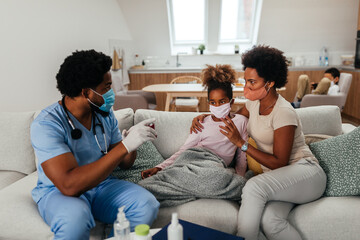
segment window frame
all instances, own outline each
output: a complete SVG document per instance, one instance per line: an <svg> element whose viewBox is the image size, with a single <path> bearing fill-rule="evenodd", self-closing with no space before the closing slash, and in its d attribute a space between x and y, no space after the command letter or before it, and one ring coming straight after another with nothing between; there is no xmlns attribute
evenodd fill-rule
<svg viewBox="0 0 360 240"><path fill-rule="evenodd" d="M248 39L226 40L220 40L221 28L222 0L204 0L204 41L176 41L175 36L175 31L172 0L167 0L168 19L171 50L171 54L175 55L180 52L191 54L191 47L196 47L197 48L199 44L205 44L209 53L212 54L225 54L234 53L234 46L235 44L239 45L241 51L249 48L257 43L258 34L259 26L262 4L263 0L254 0L253 4L254 6L254 10L252 16L250 31L250 36ZM209 24L210 20L215 26L217 30L211 29L210 28ZM210 14L217 16L217 19L209 19ZM218 8L215 8L217 4Z"/></svg>

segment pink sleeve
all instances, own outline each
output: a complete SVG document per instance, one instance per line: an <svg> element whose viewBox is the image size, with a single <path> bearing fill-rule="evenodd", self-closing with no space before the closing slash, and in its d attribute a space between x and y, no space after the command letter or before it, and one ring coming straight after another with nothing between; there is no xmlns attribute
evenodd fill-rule
<svg viewBox="0 0 360 240"><path fill-rule="evenodd" d="M201 138L201 133L196 133L198 134L192 133L191 133L186 140L183 146L175 153L169 158L167 159L163 162L156 166L154 167L160 168L162 169L167 167L168 166L172 165L179 155L184 151L192 147L196 147L199 142Z"/></svg>
<svg viewBox="0 0 360 240"><path fill-rule="evenodd" d="M246 171L247 167L247 161L246 152L243 152L239 147L236 152L236 160L235 169L237 174L243 176L245 176ZM247 126L247 119L245 119L241 121L240 126L237 127L241 136L243 140L248 141Z"/></svg>

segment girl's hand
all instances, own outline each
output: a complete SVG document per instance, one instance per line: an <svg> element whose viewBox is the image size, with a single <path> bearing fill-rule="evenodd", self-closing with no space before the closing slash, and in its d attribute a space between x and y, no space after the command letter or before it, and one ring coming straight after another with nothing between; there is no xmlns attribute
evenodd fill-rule
<svg viewBox="0 0 360 240"><path fill-rule="evenodd" d="M148 169L141 172L141 176L143 180L144 179L151 176L156 174L158 171L162 171L160 170L162 169L156 167L149 169Z"/></svg>
<svg viewBox="0 0 360 240"><path fill-rule="evenodd" d="M221 119L225 124L225 126L218 126L221 128L220 131L220 132L228 138L233 144L239 146L237 147L241 147L244 143L245 142L241 137L239 132L237 128L229 116L226 116L226 118Z"/></svg>
<svg viewBox="0 0 360 240"><path fill-rule="evenodd" d="M193 119L192 124L190 129L190 133L195 132L193 133L198 133L198 131L201 132L204 127L203 126L201 123L203 122L205 117L209 115L210 114L202 114L198 116Z"/></svg>

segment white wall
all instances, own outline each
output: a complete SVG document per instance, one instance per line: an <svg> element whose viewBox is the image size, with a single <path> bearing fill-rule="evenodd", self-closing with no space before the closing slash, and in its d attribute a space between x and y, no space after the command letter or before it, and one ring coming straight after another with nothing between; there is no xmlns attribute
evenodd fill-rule
<svg viewBox="0 0 360 240"><path fill-rule="evenodd" d="M94 49L109 54L109 39L119 39L128 40L132 39L117 0L108 0L104 1L96 0L55 0L51 1L43 0L0 0L0 27L1 31L0 46L0 77L1 81L0 104L0 111L29 111L41 109L60 99L60 95L57 89L55 76L64 58L76 50Z"/></svg>
<svg viewBox="0 0 360 240"><path fill-rule="evenodd" d="M276 47L280 49L290 56L303 56L308 58L308 65L317 64L320 49L324 46L328 48L330 55L330 64L340 64L340 54L355 54L357 24L359 4L359 0L294 0L264 0L259 30L258 43L267 44Z"/></svg>
<svg viewBox="0 0 360 240"><path fill-rule="evenodd" d="M259 29L258 43L271 45L284 51L287 56L303 56L308 59L307 64L312 65L316 65L321 47L326 45L330 54L330 64L340 64L340 54L355 54L355 42L359 4L359 0L263 0L262 12ZM170 58L170 45L166 4L166 0L118 0L125 18L128 22L130 30L137 47L137 52L142 56L161 56L172 59L172 63L174 66L174 57ZM186 57L190 62L199 61L199 58ZM211 62L210 58L204 56L205 61Z"/></svg>
<svg viewBox="0 0 360 240"><path fill-rule="evenodd" d="M40 109L58 100L60 96L56 88L55 76L63 59L77 49L94 49L110 54L109 47L109 41L117 45L129 46L127 56L129 61L132 54L137 53L142 57L147 56L160 56L161 61L169 59L172 66L175 64L175 57L170 55L170 44L166 0L51 0L0 0L0 77L1 81L0 104L0 111L30 111ZM263 0L262 14L259 29L258 42L272 45L284 51L286 55L295 57L301 55L307 58L307 64L316 64L319 51L322 46L328 47L330 54L330 64L340 64L339 54L354 54L359 0ZM188 56L180 58L183 65L225 63L239 58L232 56L198 56L193 58Z"/></svg>

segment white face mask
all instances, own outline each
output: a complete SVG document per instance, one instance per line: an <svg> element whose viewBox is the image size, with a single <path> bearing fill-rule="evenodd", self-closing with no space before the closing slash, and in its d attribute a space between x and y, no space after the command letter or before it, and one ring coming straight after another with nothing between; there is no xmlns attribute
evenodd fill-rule
<svg viewBox="0 0 360 240"><path fill-rule="evenodd" d="M229 114L231 110L231 106L230 103L226 103L217 107L212 105L210 105L210 112L217 118L225 118Z"/></svg>

